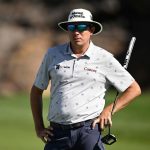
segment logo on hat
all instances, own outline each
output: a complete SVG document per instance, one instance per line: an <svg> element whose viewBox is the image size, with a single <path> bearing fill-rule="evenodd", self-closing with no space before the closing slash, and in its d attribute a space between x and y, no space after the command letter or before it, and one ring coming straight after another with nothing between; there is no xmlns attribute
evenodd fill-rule
<svg viewBox="0 0 150 150"><path fill-rule="evenodd" d="M71 21L72 18L77 18L75 17L80 18L85 18L85 15L84 17L83 12L74 12L70 15L72 16L69 16Z"/></svg>

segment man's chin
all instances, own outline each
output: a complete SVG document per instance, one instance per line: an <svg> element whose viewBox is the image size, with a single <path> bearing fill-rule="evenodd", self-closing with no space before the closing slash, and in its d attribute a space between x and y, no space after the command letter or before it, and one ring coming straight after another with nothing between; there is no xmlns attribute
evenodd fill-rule
<svg viewBox="0 0 150 150"><path fill-rule="evenodd" d="M82 46L84 44L80 41L74 41L74 44L78 46Z"/></svg>

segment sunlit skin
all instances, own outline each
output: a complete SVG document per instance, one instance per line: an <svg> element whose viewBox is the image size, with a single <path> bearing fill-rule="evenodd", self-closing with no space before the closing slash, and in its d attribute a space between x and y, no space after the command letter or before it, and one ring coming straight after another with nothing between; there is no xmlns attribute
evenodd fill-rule
<svg viewBox="0 0 150 150"><path fill-rule="evenodd" d="M90 39L93 34L95 28L93 26L92 28L88 28L88 29L82 32L80 32L76 30L74 32L68 31L68 35L71 43L71 46L73 53L77 55L77 57L79 57L85 53L88 48L90 43Z"/></svg>

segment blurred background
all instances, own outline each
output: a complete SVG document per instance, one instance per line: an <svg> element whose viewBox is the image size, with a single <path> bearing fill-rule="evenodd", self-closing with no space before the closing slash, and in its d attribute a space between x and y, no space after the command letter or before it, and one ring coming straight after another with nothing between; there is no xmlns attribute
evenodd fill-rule
<svg viewBox="0 0 150 150"><path fill-rule="evenodd" d="M38 150L42 149L43 145L35 136L33 123L29 103L29 92L33 83L35 76L46 50L51 47L68 41L67 34L57 27L57 23L66 20L71 9L78 8L84 8L89 10L92 12L94 20L102 23L103 27L102 33L93 37L93 43L110 51L122 64L132 36L137 37L129 65L128 70L138 82L142 89L143 93L139 100L133 104L126 110L122 112L114 119L116 123L114 130L123 138L122 143L116 144L116 147L108 147L108 150L119 149L123 149L127 145L129 145L128 150L150 149L150 123L148 113L150 102L148 102L149 96L150 81L149 77L150 71L150 46L149 41L150 27L150 1L146 0L139 1L135 0L0 0L0 134L0 149L10 150L27 149L34 149ZM46 102L45 100L45 116L47 113L48 98L45 95ZM129 120L133 126L127 130L129 134L122 129L129 127ZM114 93L110 92L112 94L109 99L113 100ZM131 137L131 132L133 133Z"/></svg>
<svg viewBox="0 0 150 150"><path fill-rule="evenodd" d="M147 0L138 1L134 0L60 0L0 0L0 94L9 94L13 92L24 91L29 91L33 82L37 70L47 48L52 46L66 42L68 40L65 32L58 28L57 24L58 22L67 20L68 15L71 9L76 8L85 8L90 10L93 14L94 20L102 23L104 28L102 33L96 36L93 36L93 42L111 52L117 57L120 62L124 59L127 48L132 36L136 36L137 40L133 52L129 67L128 69L143 88L150 88L150 82L149 78L150 68L150 60L149 62L150 50L149 38L150 30L149 28L150 24L150 2Z"/></svg>

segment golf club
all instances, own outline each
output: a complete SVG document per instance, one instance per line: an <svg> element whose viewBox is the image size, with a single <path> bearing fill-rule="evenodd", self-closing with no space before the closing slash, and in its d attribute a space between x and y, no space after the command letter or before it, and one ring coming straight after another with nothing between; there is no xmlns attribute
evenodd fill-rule
<svg viewBox="0 0 150 150"><path fill-rule="evenodd" d="M127 51L123 66L126 70L127 69L130 59L133 48L136 38L137 37L132 37ZM108 125L108 134L103 137L101 138L103 139L101 139L104 144L110 145L117 141L117 137L116 139L115 135L111 134L110 129L110 125ZM115 99L113 103L113 106L111 111L111 115L112 117L113 113L116 103L117 99L119 95L119 92L117 91Z"/></svg>

